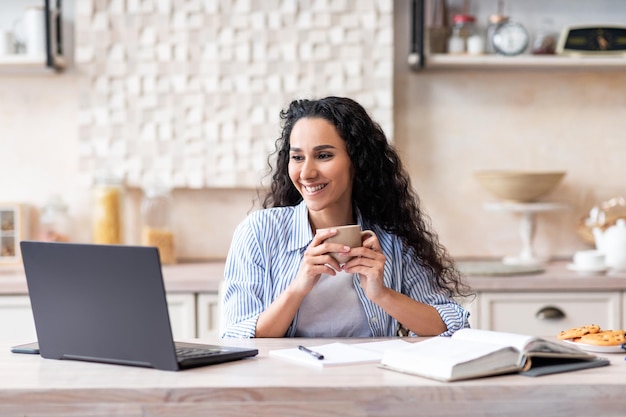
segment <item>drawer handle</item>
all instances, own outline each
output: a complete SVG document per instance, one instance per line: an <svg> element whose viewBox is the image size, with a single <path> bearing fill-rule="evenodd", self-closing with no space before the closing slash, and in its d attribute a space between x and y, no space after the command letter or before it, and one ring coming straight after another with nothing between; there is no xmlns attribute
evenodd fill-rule
<svg viewBox="0 0 626 417"><path fill-rule="evenodd" d="M536 314L536 318L540 320L560 320L566 317L565 313L557 307L551 306L547 306L539 310Z"/></svg>

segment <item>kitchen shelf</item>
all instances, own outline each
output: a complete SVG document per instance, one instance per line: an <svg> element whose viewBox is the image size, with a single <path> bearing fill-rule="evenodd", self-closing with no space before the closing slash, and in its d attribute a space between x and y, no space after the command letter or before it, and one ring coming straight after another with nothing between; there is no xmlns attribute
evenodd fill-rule
<svg viewBox="0 0 626 417"><path fill-rule="evenodd" d="M62 29L62 0L40 0L43 4L42 10L44 14L45 53L40 56L30 56L27 54L9 54L0 56L0 74L5 73L43 73L63 70L66 66L66 61L63 54Z"/></svg>
<svg viewBox="0 0 626 417"><path fill-rule="evenodd" d="M23 54L14 54L0 57L0 68L11 70L27 70L40 71L44 70L53 71L58 70L65 67L65 61L62 56L53 57L53 65L50 67L46 66L46 56L34 57Z"/></svg>
<svg viewBox="0 0 626 417"><path fill-rule="evenodd" d="M619 52L590 54L586 53L573 53L550 55L533 55L529 53L515 56L489 55L461 55L442 53L431 53L429 49L428 32L425 27L426 14L425 4L426 0L411 0L410 24L411 28L410 51L407 61L412 70L417 71L466 69L474 69L487 70L492 69L515 70L526 70L530 69L545 70L553 69L566 70L575 70L612 71L626 69L626 53ZM563 13L559 14L562 23L560 27L582 24L590 20L584 14L583 2L577 4L579 14L570 19L564 18ZM540 4L550 11L549 5L557 6L566 0L539 3L533 1L527 6L518 6L515 15L525 21L529 21L527 13L526 19L522 18L524 7L529 8L536 7ZM602 14L604 20L609 24L617 24L615 20L619 21L619 13L625 13L621 8L612 18L607 19L606 14ZM485 10L483 9L483 15L478 15L479 22L486 21Z"/></svg>

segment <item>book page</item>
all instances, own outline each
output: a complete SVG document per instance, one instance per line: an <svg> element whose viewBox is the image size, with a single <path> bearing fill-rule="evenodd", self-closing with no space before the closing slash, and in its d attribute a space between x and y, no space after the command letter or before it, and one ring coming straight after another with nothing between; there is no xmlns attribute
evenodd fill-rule
<svg viewBox="0 0 626 417"><path fill-rule="evenodd" d="M458 340L467 340L496 345L503 347L512 347L521 352L525 351L531 342L536 341L537 337L526 335L513 333L474 329L461 329L454 333L451 338Z"/></svg>
<svg viewBox="0 0 626 417"><path fill-rule="evenodd" d="M489 375L517 369L519 365L519 353L510 347L503 347L497 344L483 343L473 340L457 340L447 337L434 337L402 349L389 350L384 353L381 365L400 371L442 380L450 380L485 375Z"/></svg>

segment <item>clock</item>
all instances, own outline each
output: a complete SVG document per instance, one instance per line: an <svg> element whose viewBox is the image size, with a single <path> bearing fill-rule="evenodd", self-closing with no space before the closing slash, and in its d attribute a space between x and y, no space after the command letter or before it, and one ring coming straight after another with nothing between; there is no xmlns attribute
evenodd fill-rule
<svg viewBox="0 0 626 417"><path fill-rule="evenodd" d="M557 48L557 53L562 54L626 54L626 26L612 25L603 25L599 26L573 26L565 28L562 33Z"/></svg>
<svg viewBox="0 0 626 417"><path fill-rule="evenodd" d="M502 24L496 28L493 34L492 41L496 53L509 56L519 55L525 51L529 43L529 34L525 27L521 23L509 21Z"/></svg>

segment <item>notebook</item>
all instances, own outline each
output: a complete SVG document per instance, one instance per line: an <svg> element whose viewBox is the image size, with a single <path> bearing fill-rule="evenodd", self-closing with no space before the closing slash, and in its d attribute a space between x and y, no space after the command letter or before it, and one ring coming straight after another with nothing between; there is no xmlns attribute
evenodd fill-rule
<svg viewBox="0 0 626 417"><path fill-rule="evenodd" d="M154 247L24 241L20 243L40 354L43 358L79 360L146 367L174 371L232 361L258 355L258 349L174 342L169 317L158 249Z"/></svg>

